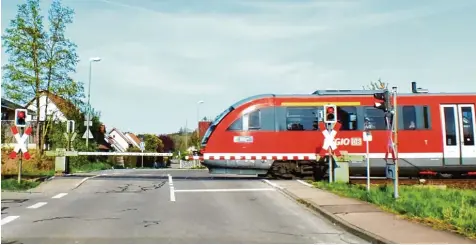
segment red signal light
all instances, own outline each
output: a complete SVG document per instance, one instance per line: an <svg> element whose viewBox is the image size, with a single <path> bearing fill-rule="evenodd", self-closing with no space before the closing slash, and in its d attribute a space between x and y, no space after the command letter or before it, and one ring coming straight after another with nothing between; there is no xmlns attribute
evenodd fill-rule
<svg viewBox="0 0 476 245"><path fill-rule="evenodd" d="M26 127L27 114L27 110L25 109L16 109L15 112L15 126L20 127Z"/></svg>
<svg viewBox="0 0 476 245"><path fill-rule="evenodd" d="M325 105L324 108L325 112L324 121L326 123L335 123L337 122L336 107L335 105Z"/></svg>

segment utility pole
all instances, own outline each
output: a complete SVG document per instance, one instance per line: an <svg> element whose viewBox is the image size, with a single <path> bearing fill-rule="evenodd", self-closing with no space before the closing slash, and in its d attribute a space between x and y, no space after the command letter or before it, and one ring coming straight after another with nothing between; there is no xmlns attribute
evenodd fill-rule
<svg viewBox="0 0 476 245"><path fill-rule="evenodd" d="M97 57L93 58L90 58L89 63L89 76L88 95L88 100L87 113L86 118L87 116L86 131L86 147L88 147L89 143L89 137L90 137L89 133L90 131L89 126L91 118L90 101L91 79L92 81L92 63L101 61L101 58Z"/></svg>
<svg viewBox="0 0 476 245"><path fill-rule="evenodd" d="M186 119L185 128L185 141L186 151L188 148L188 132L187 125L187 121Z"/></svg>
<svg viewBox="0 0 476 245"><path fill-rule="evenodd" d="M203 102L205 101L201 100L197 102L197 150L199 150L200 146L200 133L199 135L200 125L199 110L200 104L205 103Z"/></svg>

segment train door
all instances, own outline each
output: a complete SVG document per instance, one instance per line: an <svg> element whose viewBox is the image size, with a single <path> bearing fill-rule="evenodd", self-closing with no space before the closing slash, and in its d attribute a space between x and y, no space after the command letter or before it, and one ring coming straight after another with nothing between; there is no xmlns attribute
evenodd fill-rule
<svg viewBox="0 0 476 245"><path fill-rule="evenodd" d="M458 114L461 142L461 156L463 165L476 164L476 153L475 136L476 132L475 125L475 109L473 104L459 104L458 107Z"/></svg>
<svg viewBox="0 0 476 245"><path fill-rule="evenodd" d="M440 105L443 139L443 149L444 165L460 165L475 164L476 160L475 129L475 116L474 105L470 104L461 104L457 105Z"/></svg>

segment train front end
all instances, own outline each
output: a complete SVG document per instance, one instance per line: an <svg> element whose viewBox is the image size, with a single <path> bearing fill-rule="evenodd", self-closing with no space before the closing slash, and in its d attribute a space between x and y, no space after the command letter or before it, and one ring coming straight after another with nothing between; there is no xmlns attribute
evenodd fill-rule
<svg viewBox="0 0 476 245"><path fill-rule="evenodd" d="M201 142L201 148L199 156L194 157L200 159L201 164L209 169L209 172L213 174L250 175L266 175L274 160L260 159L252 159L245 156L239 158L234 154L236 145L243 143L242 140L247 136L236 136L241 134L228 131L231 123L242 116L243 112L249 105L244 104L253 104L256 98L268 97L270 95L259 95L243 99L229 107L215 118L206 131Z"/></svg>

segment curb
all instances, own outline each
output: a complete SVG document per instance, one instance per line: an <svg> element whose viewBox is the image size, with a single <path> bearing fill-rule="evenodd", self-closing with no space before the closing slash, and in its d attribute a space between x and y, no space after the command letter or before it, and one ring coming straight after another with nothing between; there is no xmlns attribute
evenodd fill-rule
<svg viewBox="0 0 476 245"><path fill-rule="evenodd" d="M72 190L76 189L80 186L85 182L90 179L102 176L104 176L107 174L98 174L100 175L91 176L84 178L74 187L70 190Z"/></svg>
<svg viewBox="0 0 476 245"><path fill-rule="evenodd" d="M289 197L298 203L305 206L313 211L315 211L334 223L338 224L341 227L347 231L361 238L374 244L396 244L393 242L375 234L367 231L361 228L350 223L328 211L313 203L298 197L297 196L281 186L277 187L271 184L270 185L274 187L284 195Z"/></svg>

